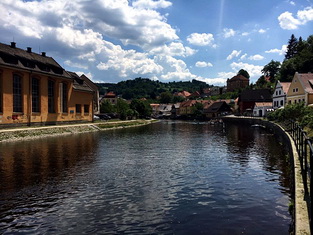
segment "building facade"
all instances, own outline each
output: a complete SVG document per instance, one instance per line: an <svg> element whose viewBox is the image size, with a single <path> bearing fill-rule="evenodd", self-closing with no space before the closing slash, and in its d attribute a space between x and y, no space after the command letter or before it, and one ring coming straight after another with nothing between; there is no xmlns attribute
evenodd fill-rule
<svg viewBox="0 0 313 235"><path fill-rule="evenodd" d="M88 122L93 121L93 99L94 91L76 74L65 71L52 57L46 56L46 53L38 54L31 51L31 47L26 50L17 48L13 41L10 45L0 43L0 125L28 125L37 124L42 125L69 122L79 122L83 121Z"/></svg>
<svg viewBox="0 0 313 235"><path fill-rule="evenodd" d="M248 86L249 86L249 78L247 78L242 75L237 75L231 78L232 79L227 79L227 91L229 92L234 91L238 89L245 88Z"/></svg>
<svg viewBox="0 0 313 235"><path fill-rule="evenodd" d="M313 104L313 75L312 73L308 73L302 74L296 72L291 83L287 93L287 100L288 104L292 104L299 103L303 102L306 105Z"/></svg>
<svg viewBox="0 0 313 235"><path fill-rule="evenodd" d="M289 82L282 82L278 81L275 88L273 95L273 108L276 109L280 108L285 106L287 101L287 93L289 89L291 83Z"/></svg>

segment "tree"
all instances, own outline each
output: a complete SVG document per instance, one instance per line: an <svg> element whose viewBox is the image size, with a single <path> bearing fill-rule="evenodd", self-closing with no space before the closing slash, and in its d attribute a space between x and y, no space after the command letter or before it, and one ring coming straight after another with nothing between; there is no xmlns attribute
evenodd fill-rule
<svg viewBox="0 0 313 235"><path fill-rule="evenodd" d="M110 101L106 100L105 100L101 103L100 108L100 113L113 113L115 112L115 108L114 105L112 105Z"/></svg>
<svg viewBox="0 0 313 235"><path fill-rule="evenodd" d="M240 69L237 74L237 75L241 75L247 78L251 78L250 77L249 73L245 70L244 69Z"/></svg>
<svg viewBox="0 0 313 235"><path fill-rule="evenodd" d="M152 111L152 110L148 102L137 99L133 99L130 105L130 108L138 112L139 117L147 117L151 115Z"/></svg>
<svg viewBox="0 0 313 235"><path fill-rule="evenodd" d="M280 69L281 65L282 64L278 61L271 60L267 65L265 65L261 71L264 75L265 76L270 76L270 81L273 82L275 81L275 77L278 73Z"/></svg>
<svg viewBox="0 0 313 235"><path fill-rule="evenodd" d="M297 53L298 40L297 39L294 35L295 34L292 34L290 40L288 42L287 50L285 55L285 59L287 60L293 58Z"/></svg>
<svg viewBox="0 0 313 235"><path fill-rule="evenodd" d="M162 94L161 92L160 99L160 103L165 104L167 104L171 102L173 97L173 95L169 92L163 92Z"/></svg>

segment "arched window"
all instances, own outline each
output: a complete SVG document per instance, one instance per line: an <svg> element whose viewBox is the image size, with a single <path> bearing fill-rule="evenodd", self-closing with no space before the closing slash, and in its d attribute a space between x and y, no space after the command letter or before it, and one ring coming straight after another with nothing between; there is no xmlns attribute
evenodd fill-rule
<svg viewBox="0 0 313 235"><path fill-rule="evenodd" d="M54 103L55 97L55 82L52 80L48 80L48 112L51 113L55 113L55 101Z"/></svg>

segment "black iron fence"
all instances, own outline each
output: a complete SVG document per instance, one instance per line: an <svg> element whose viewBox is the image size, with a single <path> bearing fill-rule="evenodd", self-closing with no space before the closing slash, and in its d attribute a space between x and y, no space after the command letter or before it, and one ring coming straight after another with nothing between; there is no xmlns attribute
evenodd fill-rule
<svg viewBox="0 0 313 235"><path fill-rule="evenodd" d="M294 121L290 121L289 131L295 143L299 157L301 167L301 171L303 179L305 194L305 195L308 200L308 202L307 200L309 212L310 222L311 231L312 229L312 215L311 217L312 209L312 196L311 173L312 166L313 146L313 139L312 139L308 137L306 132L302 129L300 125Z"/></svg>

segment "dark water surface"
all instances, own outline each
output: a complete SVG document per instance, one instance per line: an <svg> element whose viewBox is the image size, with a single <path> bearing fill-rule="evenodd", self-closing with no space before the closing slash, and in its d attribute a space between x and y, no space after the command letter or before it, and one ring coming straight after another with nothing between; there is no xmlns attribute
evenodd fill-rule
<svg viewBox="0 0 313 235"><path fill-rule="evenodd" d="M287 210L290 197L290 181L286 159L286 153L274 136L263 130L254 129L249 126L241 125L212 126L202 123L165 121L142 127L68 136L44 138L37 140L0 144L0 234L24 233L35 234L81 234L85 233L114 234L281 234L287 234L291 220Z"/></svg>

